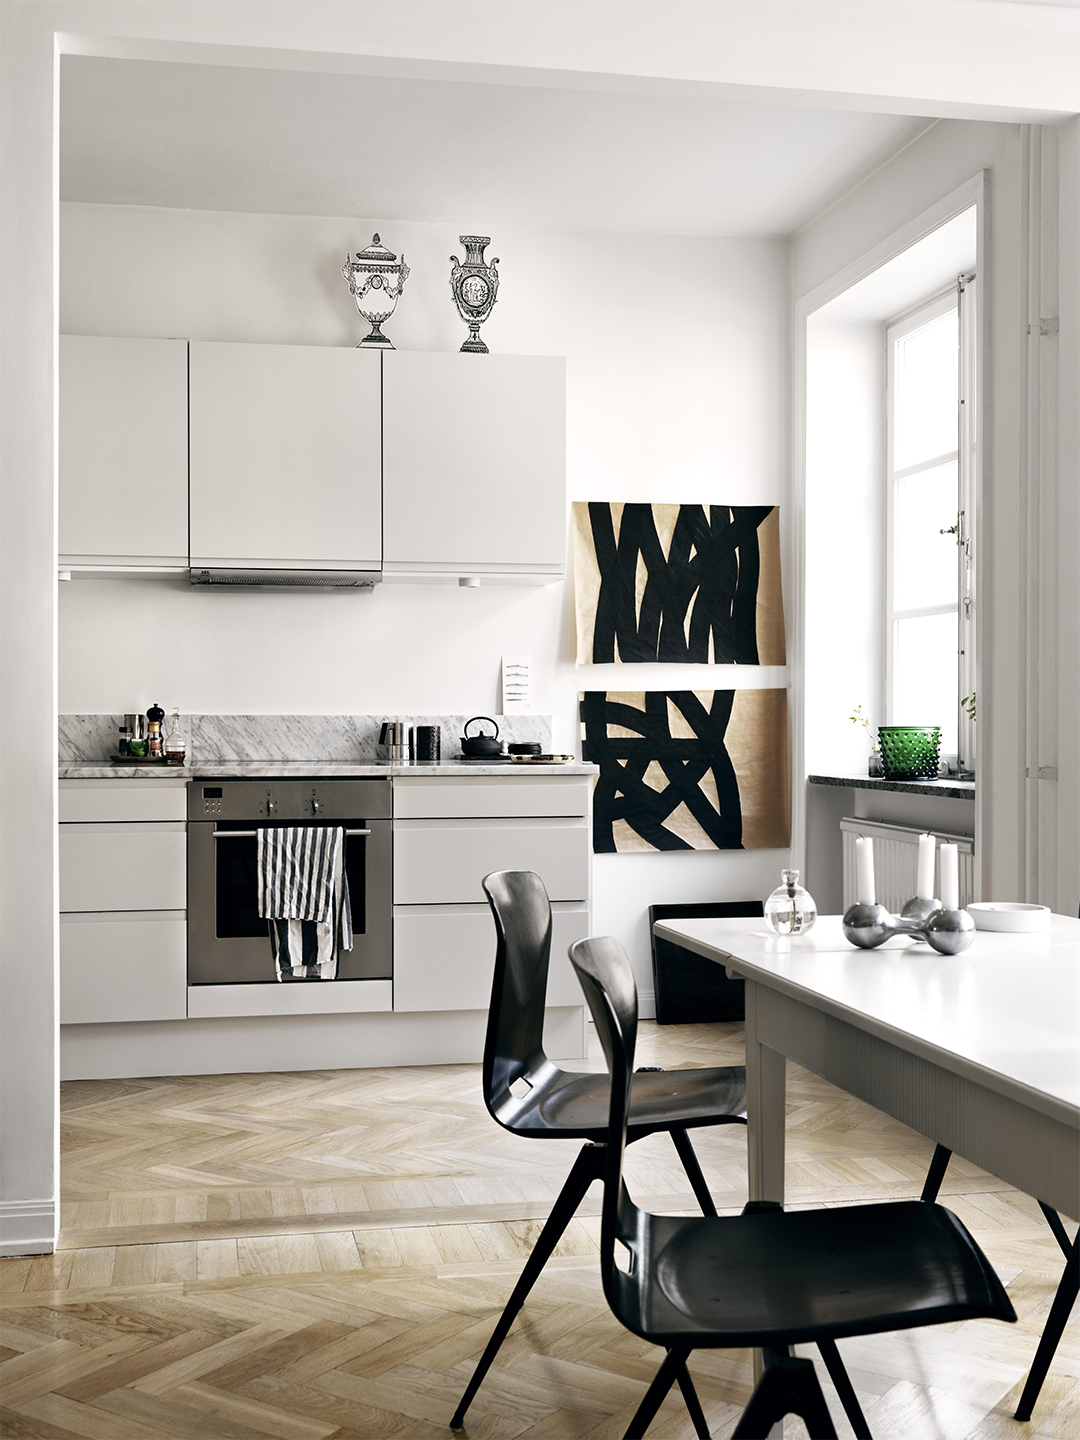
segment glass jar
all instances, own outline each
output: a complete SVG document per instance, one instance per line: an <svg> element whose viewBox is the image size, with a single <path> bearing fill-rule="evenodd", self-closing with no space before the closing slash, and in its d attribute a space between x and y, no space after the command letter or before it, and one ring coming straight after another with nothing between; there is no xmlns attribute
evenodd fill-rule
<svg viewBox="0 0 1080 1440"><path fill-rule="evenodd" d="M764 916L767 926L777 934L790 935L805 933L813 927L817 917L816 903L804 887L798 884L799 870L782 870L781 883L769 896L764 903Z"/></svg>
<svg viewBox="0 0 1080 1440"><path fill-rule="evenodd" d="M185 760L186 752L186 741L180 729L180 717L178 707L174 707L170 732L164 742L164 752L166 763L171 765L182 766Z"/></svg>

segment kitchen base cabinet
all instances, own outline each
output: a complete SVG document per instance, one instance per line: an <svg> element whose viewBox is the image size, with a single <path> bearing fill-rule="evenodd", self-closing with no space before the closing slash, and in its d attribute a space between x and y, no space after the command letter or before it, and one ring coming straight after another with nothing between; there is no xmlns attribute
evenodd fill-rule
<svg viewBox="0 0 1080 1440"><path fill-rule="evenodd" d="M547 1007L583 1007L583 997L566 953L570 944L590 933L592 776L588 775L523 775L519 772L504 776L471 777L394 777L394 1012L485 1010L489 1006L496 940L492 918L481 884L484 875L499 870L533 870L542 877L552 903L552 940Z"/></svg>
<svg viewBox="0 0 1080 1440"><path fill-rule="evenodd" d="M185 910L186 906L186 824L182 821L64 824L60 825L60 912Z"/></svg>
<svg viewBox="0 0 1080 1440"><path fill-rule="evenodd" d="M187 1012L186 833L186 788L183 781L155 780L61 780L59 789L60 1009L62 1025L185 1019Z"/></svg>
<svg viewBox="0 0 1080 1440"><path fill-rule="evenodd" d="M485 905L437 905L396 908L394 918L394 1008L396 1012L487 1009L490 1001L496 942L495 930L490 908ZM567 954L570 945L589 934L590 909L583 903L553 903L552 940L547 995L548 1007L581 1005L584 999Z"/></svg>
<svg viewBox="0 0 1080 1440"><path fill-rule="evenodd" d="M60 1021L61 1025L184 1019L187 1012L186 955L186 916L184 911L136 912L68 913L60 915Z"/></svg>
<svg viewBox="0 0 1080 1440"><path fill-rule="evenodd" d="M585 900L587 893L591 833L585 820L554 817L507 818L499 819L441 819L394 821L394 901L395 905L486 902L481 885L483 876L495 870L535 870L543 879L551 900Z"/></svg>

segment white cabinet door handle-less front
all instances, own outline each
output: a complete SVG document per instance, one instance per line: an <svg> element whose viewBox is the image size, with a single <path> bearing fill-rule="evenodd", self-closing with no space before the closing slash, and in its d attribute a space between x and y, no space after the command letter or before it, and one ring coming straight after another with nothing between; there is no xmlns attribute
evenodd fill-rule
<svg viewBox="0 0 1080 1440"><path fill-rule="evenodd" d="M59 435L59 557L62 564L112 569L141 568L182 568L188 560L187 340L64 335L60 337Z"/></svg>
<svg viewBox="0 0 1080 1440"><path fill-rule="evenodd" d="M380 355L355 349L191 341L190 350L190 546L192 567L351 569L378 572L381 562Z"/></svg>
<svg viewBox="0 0 1080 1440"><path fill-rule="evenodd" d="M565 567L566 535L565 480L565 360L557 357L390 351L383 355L384 477L384 575L532 575L536 584L561 576Z"/></svg>

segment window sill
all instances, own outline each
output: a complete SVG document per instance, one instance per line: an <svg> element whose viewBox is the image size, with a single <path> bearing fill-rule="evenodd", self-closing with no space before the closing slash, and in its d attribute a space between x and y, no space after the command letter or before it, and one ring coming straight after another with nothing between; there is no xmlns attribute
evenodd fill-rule
<svg viewBox="0 0 1080 1440"><path fill-rule="evenodd" d="M952 777L933 780L904 781L865 776L809 775L807 779L809 784L853 788L872 791L884 791L937 796L973 801L975 797L975 782L958 780Z"/></svg>

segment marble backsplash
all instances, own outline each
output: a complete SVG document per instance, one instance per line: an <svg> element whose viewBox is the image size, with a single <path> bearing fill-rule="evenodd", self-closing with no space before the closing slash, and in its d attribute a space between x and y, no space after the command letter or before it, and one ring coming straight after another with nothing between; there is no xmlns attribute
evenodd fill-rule
<svg viewBox="0 0 1080 1440"><path fill-rule="evenodd" d="M459 755L459 741L469 715L377 715L349 716L277 715L181 715L181 727L188 741L187 762L201 765L237 761L305 761L329 763L374 763L387 758L387 748L377 743L382 723L398 721L408 725L439 725L443 759L452 760ZM122 715L67 714L59 716L59 764L100 764L115 754ZM551 748L551 716L528 714L494 716L501 738L511 743L537 741L546 752ZM171 725L168 716L163 727L167 733Z"/></svg>

